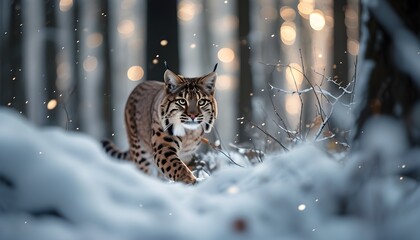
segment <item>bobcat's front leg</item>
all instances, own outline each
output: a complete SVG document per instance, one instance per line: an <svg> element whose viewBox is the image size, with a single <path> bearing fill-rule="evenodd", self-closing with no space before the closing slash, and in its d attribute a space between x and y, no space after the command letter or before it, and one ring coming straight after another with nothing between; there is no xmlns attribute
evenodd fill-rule
<svg viewBox="0 0 420 240"><path fill-rule="evenodd" d="M180 147L181 142L178 138L167 135L163 132L152 137L153 154L153 158L156 165L165 176L169 179L175 181L180 181L184 182L188 184L195 184L197 180L195 177L185 164L179 159L178 154Z"/></svg>

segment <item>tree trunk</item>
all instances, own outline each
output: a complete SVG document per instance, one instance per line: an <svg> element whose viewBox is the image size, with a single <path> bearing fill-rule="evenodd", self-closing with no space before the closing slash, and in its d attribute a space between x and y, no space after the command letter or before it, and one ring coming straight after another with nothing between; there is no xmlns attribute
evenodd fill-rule
<svg viewBox="0 0 420 240"><path fill-rule="evenodd" d="M102 10L106 12L106 6L102 1L96 0L94 1L85 1L80 10L80 16L79 20L80 24L80 56L81 60L79 66L79 84L80 98L79 107L81 122L81 129L97 139L101 139L104 137L105 121L106 114L104 112L102 98L105 85L108 80L109 61L105 58L109 55L106 54L107 49L104 43L98 45L92 44L91 37L100 36L106 38L102 27L107 25L102 24L104 20L101 14Z"/></svg>
<svg viewBox="0 0 420 240"><path fill-rule="evenodd" d="M25 85L25 89L27 94L26 103L26 109L28 114L28 118L34 123L38 125L44 125L46 121L46 108L44 104L46 83L44 75L45 73L45 57L45 41L46 31L44 26L45 20L44 18L45 14L43 6L43 1L39 0L26 0L22 2L23 28L23 65L22 69Z"/></svg>
<svg viewBox="0 0 420 240"><path fill-rule="evenodd" d="M333 2L334 8L334 26L333 39L334 37L333 44L333 76L334 80L341 83L345 86L350 81L348 74L348 64L347 41L347 34L345 22L345 11L347 0L337 0Z"/></svg>
<svg viewBox="0 0 420 240"><path fill-rule="evenodd" d="M44 87L45 87L42 101L48 103L51 99L58 100L59 94L56 90L57 70L58 63L57 62L57 54L60 50L57 49L59 44L57 37L59 30L57 23L56 15L54 9L59 7L57 6L51 6L52 3L46 0L43 4L43 8L44 16L43 20L45 21L44 26L46 32L44 36L43 42L45 54L45 67L43 75ZM59 124L58 120L59 111L60 107L56 107L51 109L47 109L46 105L42 107L46 110L45 125L55 125Z"/></svg>
<svg viewBox="0 0 420 240"><path fill-rule="evenodd" d="M365 47L361 51L360 72L364 73L356 81L356 99L359 103L355 139L357 140L363 132L366 121L375 115L384 115L403 119L411 145L420 145L420 139L417 133L419 129L413 111L416 104L419 112L420 85L419 60L418 54L419 50L420 19L417 15L420 11L420 2L414 1L403 1L391 0L376 4L367 2L362 4L362 33L361 44ZM412 128L417 126L417 130Z"/></svg>
<svg viewBox="0 0 420 240"><path fill-rule="evenodd" d="M179 71L178 35L177 8L177 1L153 0L149 0L147 3L147 56L146 60L147 68L146 75L148 80L163 80L163 74L165 70L164 61L167 61L169 67L173 72L178 73ZM167 40L167 45L161 45L162 40Z"/></svg>
<svg viewBox="0 0 420 240"><path fill-rule="evenodd" d="M22 29L20 25L22 22L21 5L20 1L7 1L5 0L0 3L0 63L0 105L12 107L18 111L25 113L25 99L24 78L22 72L18 70L22 68L22 39L23 41L22 33Z"/></svg>
<svg viewBox="0 0 420 240"><path fill-rule="evenodd" d="M240 81L239 88L239 97L238 108L240 115L245 115L249 119L253 119L251 107L251 100L250 95L253 91L252 78L250 62L250 51L249 47L250 45L248 35L249 35L250 27L249 0L238 0L237 3L238 7L237 8L239 20L239 42L240 68L239 77ZM248 140L249 138L243 125L239 125L238 128L239 138L239 142L243 142Z"/></svg>

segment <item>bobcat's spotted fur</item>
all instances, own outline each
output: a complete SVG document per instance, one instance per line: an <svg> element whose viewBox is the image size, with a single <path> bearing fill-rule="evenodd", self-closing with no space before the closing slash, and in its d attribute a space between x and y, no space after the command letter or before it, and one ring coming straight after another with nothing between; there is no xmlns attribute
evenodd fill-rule
<svg viewBox="0 0 420 240"><path fill-rule="evenodd" d="M125 108L125 119L129 145L129 150L125 152L120 151L109 141L102 142L105 149L110 155L135 162L141 170L148 174L152 174L153 170L157 169L158 174L171 180L184 182L190 184L196 183L196 179L185 163L189 161L201 142L201 138L204 132L210 132L217 116L217 106L214 94L217 75L214 71L202 77L186 78L178 75L167 69L164 74L164 83L153 81L142 82L133 90L128 99Z"/></svg>

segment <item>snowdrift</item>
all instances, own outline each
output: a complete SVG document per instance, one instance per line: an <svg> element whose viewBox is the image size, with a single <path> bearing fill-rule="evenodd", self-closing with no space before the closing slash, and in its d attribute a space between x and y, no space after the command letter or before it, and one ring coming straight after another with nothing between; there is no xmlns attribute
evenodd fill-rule
<svg viewBox="0 0 420 240"><path fill-rule="evenodd" d="M17 114L7 109L0 109L0 240L25 239L236 239L418 239L420 229L417 225L420 219L420 193L417 182L407 175L416 168L420 152L407 149L403 140L404 136L397 123L390 120L380 120L366 136L364 145L366 149L343 162L338 162L327 154L310 145L298 147L288 153L269 154L264 162L254 167L241 168L236 166L226 166L196 186L187 186L180 183L168 183L145 176L129 163L114 161L104 154L98 142L83 134L66 132L57 128L36 128ZM393 141L386 141L389 134L393 134Z"/></svg>

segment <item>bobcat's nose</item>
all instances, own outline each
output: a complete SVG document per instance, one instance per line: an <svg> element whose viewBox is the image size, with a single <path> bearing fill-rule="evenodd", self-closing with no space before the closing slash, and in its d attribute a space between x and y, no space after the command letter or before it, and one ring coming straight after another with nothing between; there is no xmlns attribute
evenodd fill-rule
<svg viewBox="0 0 420 240"><path fill-rule="evenodd" d="M191 119L192 120L193 120L198 116L195 114L188 114L188 115Z"/></svg>

